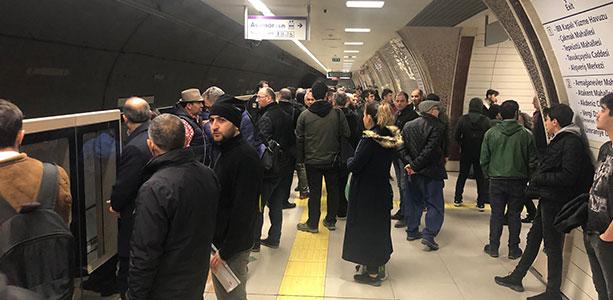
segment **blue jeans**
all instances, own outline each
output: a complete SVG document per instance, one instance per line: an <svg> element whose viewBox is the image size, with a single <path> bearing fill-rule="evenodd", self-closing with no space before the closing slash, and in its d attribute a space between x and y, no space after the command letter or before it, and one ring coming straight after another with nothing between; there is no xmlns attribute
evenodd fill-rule
<svg viewBox="0 0 613 300"><path fill-rule="evenodd" d="M423 175L416 174L409 177L406 192L406 202L404 206L404 214L407 224L407 234L414 235L418 233L424 206L427 210L425 220L425 227L422 233L425 239L432 240L437 236L443 224L444 218L444 200L443 195L444 181L431 178Z"/></svg>
<svg viewBox="0 0 613 300"><path fill-rule="evenodd" d="M404 215L404 209L403 209L406 197L405 192L406 194L406 188L408 184L408 175L404 169L404 164L399 158L393 162L394 169L395 171L397 184L399 189L400 199L400 205L399 212Z"/></svg>
<svg viewBox="0 0 613 300"><path fill-rule="evenodd" d="M521 179L490 179L490 205L491 209L490 226L490 233L489 237L490 249L497 250L500 245L500 238L502 233L505 213L505 206L507 209L507 218L509 233L509 238L508 245L510 249L515 249L519 248L521 227L521 212L524 206L525 198L526 181Z"/></svg>

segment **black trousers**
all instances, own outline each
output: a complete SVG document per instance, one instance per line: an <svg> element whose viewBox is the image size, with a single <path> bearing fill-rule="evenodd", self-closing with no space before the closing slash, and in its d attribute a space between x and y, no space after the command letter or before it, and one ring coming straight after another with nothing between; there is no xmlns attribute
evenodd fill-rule
<svg viewBox="0 0 613 300"><path fill-rule="evenodd" d="M490 204L492 212L490 218L490 247L493 249L498 249L500 245L500 238L502 234L505 215L505 208L507 208L509 239L508 243L509 249L519 248L521 227L520 215L525 201L525 195L526 181L513 179L490 179Z"/></svg>
<svg viewBox="0 0 613 300"><path fill-rule="evenodd" d="M346 198L345 192L345 188L348 180L349 172L346 165L342 164L339 168L339 203L337 213L337 217L347 217L347 208L348 202Z"/></svg>
<svg viewBox="0 0 613 300"><path fill-rule="evenodd" d="M522 256L512 275L522 279L525 276L535 260L540 249L541 241L543 241L547 255L547 292L554 293L560 293L562 276L563 256L563 248L564 234L557 231L553 225L555 217L561 209L560 203L552 203L556 200L551 200L541 199L539 203L535 217L527 237L527 242L526 247Z"/></svg>
<svg viewBox="0 0 613 300"><path fill-rule="evenodd" d="M479 156L461 155L460 162L460 169L455 189L455 201L461 201L463 196L464 189L467 178L468 179L471 167L473 168L474 172L475 179L477 184L477 205L484 205L484 200L487 196L486 185L484 181L484 176L480 164Z"/></svg>
<svg viewBox="0 0 613 300"><path fill-rule="evenodd" d="M331 224L335 224L338 207L339 197L339 186L340 182L339 175L339 168L335 165L326 166L310 165L306 165L306 167L308 182L310 192L308 202L308 216L307 225L311 228L318 228L321 212L322 177L326 180L327 200L327 214L325 218L325 222Z"/></svg>
<svg viewBox="0 0 613 300"><path fill-rule="evenodd" d="M613 242L605 242L600 239L600 234L596 232L584 232L584 242L590 263L593 276L592 277L595 288L598 294L598 300L609 300L613 299Z"/></svg>

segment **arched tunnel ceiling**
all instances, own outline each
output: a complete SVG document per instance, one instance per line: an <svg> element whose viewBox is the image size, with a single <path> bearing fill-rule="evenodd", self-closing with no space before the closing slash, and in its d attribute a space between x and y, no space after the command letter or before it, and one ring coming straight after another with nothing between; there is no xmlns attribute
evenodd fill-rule
<svg viewBox="0 0 613 300"><path fill-rule="evenodd" d="M487 9L487 7L482 0L434 0L414 17L406 26L427 26L448 27L452 27Z"/></svg>
<svg viewBox="0 0 613 300"><path fill-rule="evenodd" d="M346 8L344 0L311 0L311 39L303 43L321 62L328 70L343 70L343 63L332 63L332 57L339 57L342 61L344 56L356 56L350 70L357 70L380 48L396 36L396 31L403 27L425 7L429 4L432 0L386 0L383 9ZM248 6L251 14L259 14L246 0L201 0L241 24L244 22L244 5ZM297 16L305 16L307 12L307 0L262 0L275 15ZM291 41L277 41L273 43L313 67L323 72L323 69ZM371 33L344 33L344 27L364 27L371 28ZM344 46L344 42L353 42L355 41L365 42L363 46ZM352 54L344 53L344 50L359 50L359 54Z"/></svg>

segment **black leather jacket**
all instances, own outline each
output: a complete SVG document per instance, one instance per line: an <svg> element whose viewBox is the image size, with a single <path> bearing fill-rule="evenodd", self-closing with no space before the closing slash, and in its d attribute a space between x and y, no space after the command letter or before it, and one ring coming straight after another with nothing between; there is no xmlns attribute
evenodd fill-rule
<svg viewBox="0 0 613 300"><path fill-rule="evenodd" d="M404 145L399 151L404 164L410 164L414 171L418 174L440 180L447 178L444 163L444 149L443 151L444 140L445 124L437 118L422 112L422 116L405 124L402 134Z"/></svg>

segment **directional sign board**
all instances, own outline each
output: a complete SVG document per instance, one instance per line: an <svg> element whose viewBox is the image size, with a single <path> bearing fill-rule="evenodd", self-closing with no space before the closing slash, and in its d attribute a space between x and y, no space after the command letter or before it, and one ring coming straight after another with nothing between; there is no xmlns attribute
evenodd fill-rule
<svg viewBox="0 0 613 300"><path fill-rule="evenodd" d="M295 39L300 40L307 40L308 17L272 16L249 15L245 23L245 38L255 40L291 40Z"/></svg>
<svg viewBox="0 0 613 300"><path fill-rule="evenodd" d="M338 72L330 71L332 72L328 72L327 77L329 78L336 77L341 78L339 77L348 78L346 77L350 78L352 77L352 73L350 72Z"/></svg>

